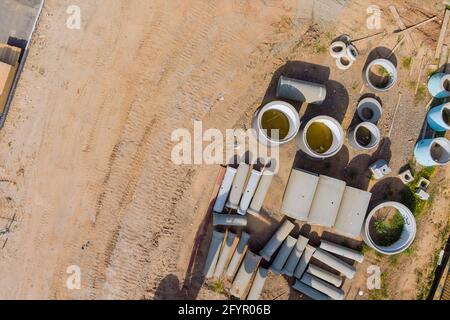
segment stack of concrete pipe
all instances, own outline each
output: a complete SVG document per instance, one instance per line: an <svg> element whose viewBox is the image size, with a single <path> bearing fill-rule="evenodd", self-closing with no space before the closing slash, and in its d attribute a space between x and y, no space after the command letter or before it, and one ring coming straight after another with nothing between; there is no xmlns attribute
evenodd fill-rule
<svg viewBox="0 0 450 320"><path fill-rule="evenodd" d="M357 49L351 42L350 37L346 36L342 36L337 40L333 42L330 46L330 54L336 61L336 66L341 70L346 70L350 68L356 60L359 54Z"/></svg>

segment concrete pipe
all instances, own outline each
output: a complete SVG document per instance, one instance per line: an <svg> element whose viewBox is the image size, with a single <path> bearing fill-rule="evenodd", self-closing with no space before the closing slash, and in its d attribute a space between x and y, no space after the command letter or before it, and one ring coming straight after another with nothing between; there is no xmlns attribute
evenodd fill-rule
<svg viewBox="0 0 450 320"><path fill-rule="evenodd" d="M216 226L228 226L245 227L247 224L247 218L244 216L234 214L218 213L213 213L213 225Z"/></svg>
<svg viewBox="0 0 450 320"><path fill-rule="evenodd" d="M294 289L307 296L314 300L331 300L331 298L330 297L315 289L305 284L299 280L297 280L293 286Z"/></svg>
<svg viewBox="0 0 450 320"><path fill-rule="evenodd" d="M443 132L449 130L450 130L450 103L446 103L435 107L431 109L427 116L427 121L429 126L435 131L439 132Z"/></svg>
<svg viewBox="0 0 450 320"><path fill-rule="evenodd" d="M388 201L381 204L377 206L370 212L366 218L362 234L362 238L367 245L379 252L386 255L394 255L399 253L407 249L411 245L414 240L416 232L416 222L414 217L411 211L404 205L398 202ZM401 215L404 221L403 229L399 239L391 245L387 246L383 246L376 244L370 233L370 229L371 221L376 213L381 209L390 207L394 209Z"/></svg>
<svg viewBox="0 0 450 320"><path fill-rule="evenodd" d="M428 89L431 95L436 98L443 98L450 97L450 74L442 73L435 73L429 78L428 85Z"/></svg>
<svg viewBox="0 0 450 320"><path fill-rule="evenodd" d="M349 44L346 49L346 54L350 60L355 61L359 55L359 53L355 46L353 44Z"/></svg>
<svg viewBox="0 0 450 320"><path fill-rule="evenodd" d="M237 171L234 167L227 166L226 172L217 196L214 206L213 211L216 212L220 213L223 211L224 207L232 186L233 181Z"/></svg>
<svg viewBox="0 0 450 320"><path fill-rule="evenodd" d="M332 284L336 287L340 287L342 283L342 277L323 269L315 265L311 264L309 264L307 271L307 273L311 274L319 278Z"/></svg>
<svg viewBox="0 0 450 320"><path fill-rule="evenodd" d="M262 175L260 171L253 169L252 170L242 197L240 201L237 213L241 215L245 215L255 192Z"/></svg>
<svg viewBox="0 0 450 320"><path fill-rule="evenodd" d="M229 257L232 246L236 237L236 234L228 231L224 244L222 247L216 266L214 273L214 277L219 278L221 277L224 271L226 263Z"/></svg>
<svg viewBox="0 0 450 320"><path fill-rule="evenodd" d="M303 236L299 236L298 238L295 246L291 252L288 258L282 271L282 273L288 276L293 276L295 269L298 264L301 257L306 247L309 240L309 239Z"/></svg>
<svg viewBox="0 0 450 320"><path fill-rule="evenodd" d="M247 247L247 244L250 238L249 234L245 232L242 232L237 246L235 251L234 252L226 272L226 276L231 280L233 279L237 271L243 255Z"/></svg>
<svg viewBox="0 0 450 320"><path fill-rule="evenodd" d="M352 279L356 273L356 269L352 266L346 263L340 259L329 253L319 248L314 252L313 257L334 269L345 275L347 278Z"/></svg>
<svg viewBox="0 0 450 320"><path fill-rule="evenodd" d="M345 292L342 290L308 273L305 273L302 278L301 281L305 284L329 296L333 299L338 300L343 300L345 296Z"/></svg>
<svg viewBox="0 0 450 320"><path fill-rule="evenodd" d="M361 252L342 246L335 243L324 240L321 240L320 248L326 251L345 257L358 262L362 263L364 259L364 255Z"/></svg>
<svg viewBox="0 0 450 320"><path fill-rule="evenodd" d="M264 145L269 146L276 146L288 143L290 141L297 135L300 127L300 121L299 114L291 104L283 101L274 101L267 104L255 113L253 119L252 126L256 133L258 141Z"/></svg>
<svg viewBox="0 0 450 320"><path fill-rule="evenodd" d="M259 214L263 204L265 198L269 189L274 175L272 171L267 170L263 172L263 173L255 193L252 200L249 208L247 211L248 213L256 215Z"/></svg>
<svg viewBox="0 0 450 320"><path fill-rule="evenodd" d="M382 108L380 103L377 99L369 97L368 97L359 101L357 108L357 113L359 118L364 122L370 122L374 124L378 122L381 117L382 113Z"/></svg>
<svg viewBox="0 0 450 320"><path fill-rule="evenodd" d="M348 137L349 143L354 149L359 150L369 150L377 147L380 141L381 137L380 131L376 125L370 122L362 122L357 125L352 129L350 129Z"/></svg>
<svg viewBox="0 0 450 320"><path fill-rule="evenodd" d="M346 48L347 50L347 46L345 42L341 41L334 41L330 46L330 55L335 59L337 59L346 55L347 53Z"/></svg>
<svg viewBox="0 0 450 320"><path fill-rule="evenodd" d="M278 275L281 274L283 268L291 252L296 244L297 240L297 239L288 235L287 237L281 246L281 247L275 259L272 264L271 268L272 272Z"/></svg>
<svg viewBox="0 0 450 320"><path fill-rule="evenodd" d="M283 223L273 235L271 238L260 252L260 254L264 260L269 261L271 260L271 258L275 251L279 248L282 243L287 237L294 227L295 225L291 222L289 220L285 220Z"/></svg>
<svg viewBox="0 0 450 320"><path fill-rule="evenodd" d="M205 277L205 278L209 278L213 277L215 269L219 255L221 247L225 234L214 230L213 233L212 238L208 252L203 273Z"/></svg>
<svg viewBox="0 0 450 320"><path fill-rule="evenodd" d="M261 294L266 280L267 279L268 269L263 268L259 267L256 273L254 280L247 297L247 300L259 300Z"/></svg>
<svg viewBox="0 0 450 320"><path fill-rule="evenodd" d="M438 138L430 139L424 139L418 142L415 147L414 151L414 155L416 160L420 165L424 166L428 166L445 165L450 162L450 141L442 136Z"/></svg>
<svg viewBox="0 0 450 320"><path fill-rule="evenodd" d="M316 248L310 245L307 245L301 256L298 264L295 269L294 274L293 274L295 278L300 279L306 270L310 260L314 254L316 250Z"/></svg>
<svg viewBox="0 0 450 320"><path fill-rule="evenodd" d="M387 91L393 87L397 81L397 77L398 77L396 68L392 62L386 59L380 58L372 61L366 66L363 72L365 82L368 87L373 90L381 92Z"/></svg>
<svg viewBox="0 0 450 320"><path fill-rule="evenodd" d="M355 60L351 60L347 55L344 56L337 59L336 60L336 66L341 70L346 70L350 68L353 65L354 61Z"/></svg>
<svg viewBox="0 0 450 320"><path fill-rule="evenodd" d="M301 150L313 158L322 159L334 156L340 151L344 143L344 132L341 126L337 120L328 116L317 116L310 120L301 131L297 139L297 144Z"/></svg>
<svg viewBox="0 0 450 320"><path fill-rule="evenodd" d="M250 167L248 164L241 162L237 170L231 189L229 199L226 205L228 208L237 210L239 202L241 198Z"/></svg>
<svg viewBox="0 0 450 320"><path fill-rule="evenodd" d="M324 85L290 78L284 76L280 76L277 87L276 94L277 97L280 98L292 100L300 102L304 102L312 104L322 104L326 97L326 88Z"/></svg>
<svg viewBox="0 0 450 320"><path fill-rule="evenodd" d="M261 260L260 256L255 254L248 250L245 257L233 282L232 286L230 290L230 294L238 298L244 298L244 295L253 275Z"/></svg>

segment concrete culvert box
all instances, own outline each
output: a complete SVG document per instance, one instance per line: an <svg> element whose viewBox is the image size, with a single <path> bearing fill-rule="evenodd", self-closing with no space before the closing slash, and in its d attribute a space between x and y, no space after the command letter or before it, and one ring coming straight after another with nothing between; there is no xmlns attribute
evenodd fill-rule
<svg viewBox="0 0 450 320"><path fill-rule="evenodd" d="M392 255L397 254L405 250L411 245L414 240L416 232L416 224L415 219L411 211L404 205L397 202L390 201L382 203L371 210L366 218L362 234L363 239L366 244L380 253L387 255Z"/></svg>

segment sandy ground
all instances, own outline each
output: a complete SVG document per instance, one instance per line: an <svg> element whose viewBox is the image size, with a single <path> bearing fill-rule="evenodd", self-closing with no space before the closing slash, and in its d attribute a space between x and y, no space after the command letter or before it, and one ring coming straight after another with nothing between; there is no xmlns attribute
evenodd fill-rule
<svg viewBox="0 0 450 320"><path fill-rule="evenodd" d="M193 120L202 120L204 127L224 128L248 127L254 110L272 95L274 72L288 72L335 80L330 89L336 99L317 110L301 109L301 113L330 112L338 117L346 129L351 123L362 85L361 77L338 71L325 49L330 40L343 32L350 33L356 38L372 33L362 20L370 1L359 1L346 6L332 5L333 16L316 14L313 22L298 1L162 1L156 0L110 1L106 7L103 1L79 1L83 21L81 30L70 30L65 27L66 9L71 1L47 0L6 125L0 134L0 141L3 152L0 156L0 207L6 223L14 217L9 233L0 237L0 298L110 299L177 298L223 298L221 294L204 285L200 276L206 244L204 240L193 271L186 272L195 236L209 202L219 166L178 166L170 163L171 133L176 128L192 128ZM410 92L402 102L403 112L399 112L387 149L378 152L391 155L391 165L396 171L410 159L420 126L425 114L424 101L416 104ZM319 165L318 171L332 171L357 187L368 188L370 183L365 171L359 172L371 159L371 155L362 155L350 166L356 154L345 148L335 162ZM282 169L275 181L266 210L273 221L282 217L277 212L287 176L292 165L304 165L292 144L283 149ZM414 55L406 44L397 55L419 57L435 46L440 23L434 22L414 33L419 46ZM407 25L441 12L438 1L409 11L403 1L398 1L398 8ZM406 79L392 93L381 95L387 115L381 124L385 135L388 130L399 91L411 90ZM414 298L415 281L408 279L416 272L410 266L407 272L393 280L392 287L402 283L402 292L392 291L392 298ZM372 48L382 46L394 48L396 36L361 43L361 57L353 68L360 70ZM278 278L273 278L264 294L266 298L299 298ZM440 201L431 217L436 224L447 221L449 197L436 196L435 201ZM68 290L66 268L72 265L80 266L82 274L80 290ZM434 252L433 238L419 237L422 268ZM401 75L417 74L421 60L413 59L412 70L400 70ZM383 23L395 30L395 25L386 9ZM263 243L261 239L251 245L256 248ZM441 171L438 176L448 176L448 171ZM420 2L407 0L411 7ZM380 1L381 8L391 3ZM429 232L438 233L440 228L433 228ZM302 62L317 64L314 68Z"/></svg>

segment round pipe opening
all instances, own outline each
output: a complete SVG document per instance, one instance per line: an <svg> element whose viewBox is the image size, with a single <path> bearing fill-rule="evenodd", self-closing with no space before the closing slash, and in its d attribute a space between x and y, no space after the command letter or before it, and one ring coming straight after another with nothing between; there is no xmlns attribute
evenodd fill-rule
<svg viewBox="0 0 450 320"><path fill-rule="evenodd" d="M392 255L397 254L407 249L414 240L416 232L416 224L414 216L407 207L400 203L391 201L380 204L373 209L366 218L362 234L363 238L367 245L379 252L386 255Z"/></svg>
<svg viewBox="0 0 450 320"><path fill-rule="evenodd" d="M381 136L378 127L372 123L368 122L364 122L359 124L351 131L350 136L350 142L357 148L366 150L371 149L375 147L379 144Z"/></svg>
<svg viewBox="0 0 450 320"><path fill-rule="evenodd" d="M366 80L369 86L373 89L379 91L386 91L393 87L397 80L397 71L395 67L392 62L386 59L376 59L370 62L365 71Z"/></svg>
<svg viewBox="0 0 450 320"><path fill-rule="evenodd" d="M442 139L436 139L434 140L430 147L430 154L433 160L437 163L442 165L448 163L450 160L450 141L444 138Z"/></svg>
<svg viewBox="0 0 450 320"><path fill-rule="evenodd" d="M381 116L382 112L381 105L377 99L369 97L362 99L358 104L357 109L358 117L364 122L366 122L377 123Z"/></svg>
<svg viewBox="0 0 450 320"><path fill-rule="evenodd" d="M254 126L257 131L258 137L260 141L267 145L274 144L283 144L292 140L298 133L300 126L300 122L298 113L293 106L288 103L281 101L273 101L265 106L257 112L255 119Z"/></svg>
<svg viewBox="0 0 450 320"><path fill-rule="evenodd" d="M306 153L317 158L323 158L330 157L339 152L343 145L344 133L340 124L333 118L326 116L317 116L308 122L302 132L300 146L304 148Z"/></svg>

